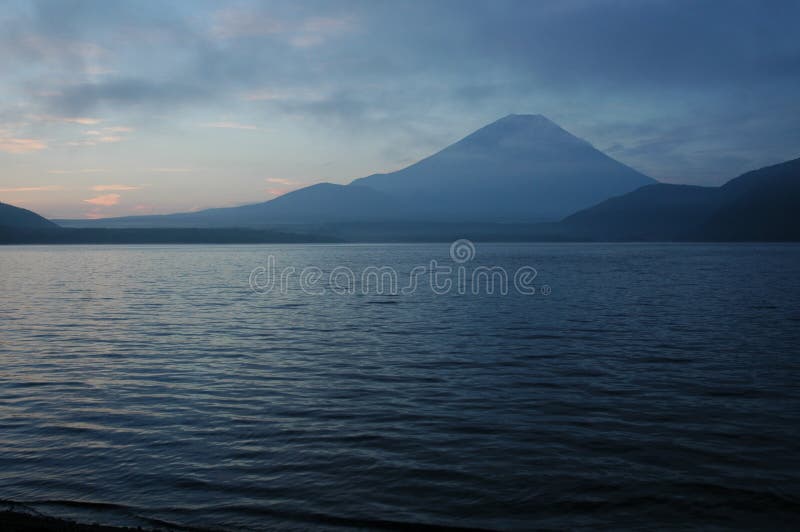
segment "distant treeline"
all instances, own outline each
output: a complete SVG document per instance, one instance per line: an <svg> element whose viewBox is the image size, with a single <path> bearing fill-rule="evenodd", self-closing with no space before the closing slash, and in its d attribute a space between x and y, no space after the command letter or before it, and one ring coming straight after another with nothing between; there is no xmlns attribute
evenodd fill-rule
<svg viewBox="0 0 800 532"><path fill-rule="evenodd" d="M480 242L614 242L659 241L664 242L719 241L799 241L800 237L797 226L783 222L770 225L771 229L757 233L745 231L733 224L726 224L731 230L731 234L708 231L690 230L676 223L664 223L655 227L626 213L621 227L610 230L608 219L595 220L590 216L587 223L566 223L515 224L388 222L280 226L263 228L79 228L21 229L0 226L0 245L27 244L252 244L279 243L400 243L449 242L464 238ZM676 228L686 231L680 234ZM759 218L770 219L762 214Z"/></svg>
<svg viewBox="0 0 800 532"><path fill-rule="evenodd" d="M84 228L27 229L0 227L0 244L198 244L313 243L338 242L336 238L320 235L303 234L253 229L227 228L137 228L126 229Z"/></svg>

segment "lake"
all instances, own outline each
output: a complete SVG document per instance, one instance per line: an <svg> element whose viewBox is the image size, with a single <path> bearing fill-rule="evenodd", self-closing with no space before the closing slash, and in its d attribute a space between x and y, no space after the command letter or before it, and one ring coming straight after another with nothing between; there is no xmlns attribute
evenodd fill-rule
<svg viewBox="0 0 800 532"><path fill-rule="evenodd" d="M445 245L82 246L0 247L0 498L56 516L120 525L151 526L160 523L238 530L277 528L395 528L414 525L500 529L706 526L794 528L800 520L800 245L616 244L466 244L460 249Z"/></svg>

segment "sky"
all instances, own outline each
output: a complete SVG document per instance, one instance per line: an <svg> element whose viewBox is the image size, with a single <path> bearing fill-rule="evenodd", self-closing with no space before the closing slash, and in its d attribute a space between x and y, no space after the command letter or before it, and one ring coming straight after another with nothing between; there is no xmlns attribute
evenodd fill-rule
<svg viewBox="0 0 800 532"><path fill-rule="evenodd" d="M56 0L39 2L0 0L0 201L32 209L50 218L83 218L177 212L266 201L287 191L320 181L344 183L369 174L399 169L439 150L476 129L510 113L542 114L620 161L664 182L716 185L749 170L800 156L800 1L569 0L271 1Z"/></svg>

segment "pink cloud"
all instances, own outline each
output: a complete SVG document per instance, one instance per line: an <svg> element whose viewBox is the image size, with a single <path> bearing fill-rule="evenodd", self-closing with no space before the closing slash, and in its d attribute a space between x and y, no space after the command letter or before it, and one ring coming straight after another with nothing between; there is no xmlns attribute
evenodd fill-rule
<svg viewBox="0 0 800 532"><path fill-rule="evenodd" d="M141 213L153 213L154 209L152 205L144 204L138 204L133 207L134 211Z"/></svg>
<svg viewBox="0 0 800 532"><path fill-rule="evenodd" d="M90 204L98 206L113 206L118 204L120 200L121 196L118 194L107 194L84 200L83 201Z"/></svg>
<svg viewBox="0 0 800 532"><path fill-rule="evenodd" d="M288 186L291 186L299 184L294 181L288 179L280 178L267 178L264 180L268 183L277 184Z"/></svg>
<svg viewBox="0 0 800 532"><path fill-rule="evenodd" d="M118 184L110 184L108 185L96 185L90 188L91 190L99 192L106 191L129 191L138 190L142 187L137 186Z"/></svg>
<svg viewBox="0 0 800 532"><path fill-rule="evenodd" d="M304 185L304 183L284 178L265 178L265 182L271 185L276 185L278 186L273 186L267 189L267 193L272 196L276 197L295 190Z"/></svg>
<svg viewBox="0 0 800 532"><path fill-rule="evenodd" d="M85 135L92 136L98 136L106 134L117 133L123 133L132 132L133 128L122 126L114 126L110 127L106 127L99 130L89 130L85 131Z"/></svg>
<svg viewBox="0 0 800 532"><path fill-rule="evenodd" d="M99 143L116 143L121 142L127 138L120 135L125 133L132 132L133 128L122 126L113 126L94 129L84 131L85 139L65 143L70 146L95 146Z"/></svg>
<svg viewBox="0 0 800 532"><path fill-rule="evenodd" d="M66 117L47 115L38 115L33 118L43 121L52 122L58 122L85 125L95 125L101 123L103 119L99 119L90 117Z"/></svg>
<svg viewBox="0 0 800 532"><path fill-rule="evenodd" d="M68 117L66 118L62 118L63 122L79 124L84 125L92 125L100 123L102 120L93 118L85 117Z"/></svg>
<svg viewBox="0 0 800 532"><path fill-rule="evenodd" d="M5 137L0 137L0 151L13 154L21 154L34 152L46 149L47 145L44 141L37 139Z"/></svg>

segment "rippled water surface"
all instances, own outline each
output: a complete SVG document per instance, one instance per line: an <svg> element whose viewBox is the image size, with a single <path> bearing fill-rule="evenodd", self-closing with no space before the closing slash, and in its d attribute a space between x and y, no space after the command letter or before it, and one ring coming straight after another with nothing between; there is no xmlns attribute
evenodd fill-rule
<svg viewBox="0 0 800 532"><path fill-rule="evenodd" d="M308 295L291 278L287 290L262 295L249 290L249 273L272 253L279 268L317 266L325 273L340 265L358 272L370 265L396 267L402 283L415 265L451 264L448 244L426 245L368 245L36 247L0 247L0 499L26 504L47 513L115 524L149 525L159 522L227 529L381 527L415 524L503 529L686 526L793 528L800 524L800 247L788 245L479 245L471 266L536 267L538 286L550 285L551 295L435 294L423 282L415 293L393 296L372 293Z"/></svg>

